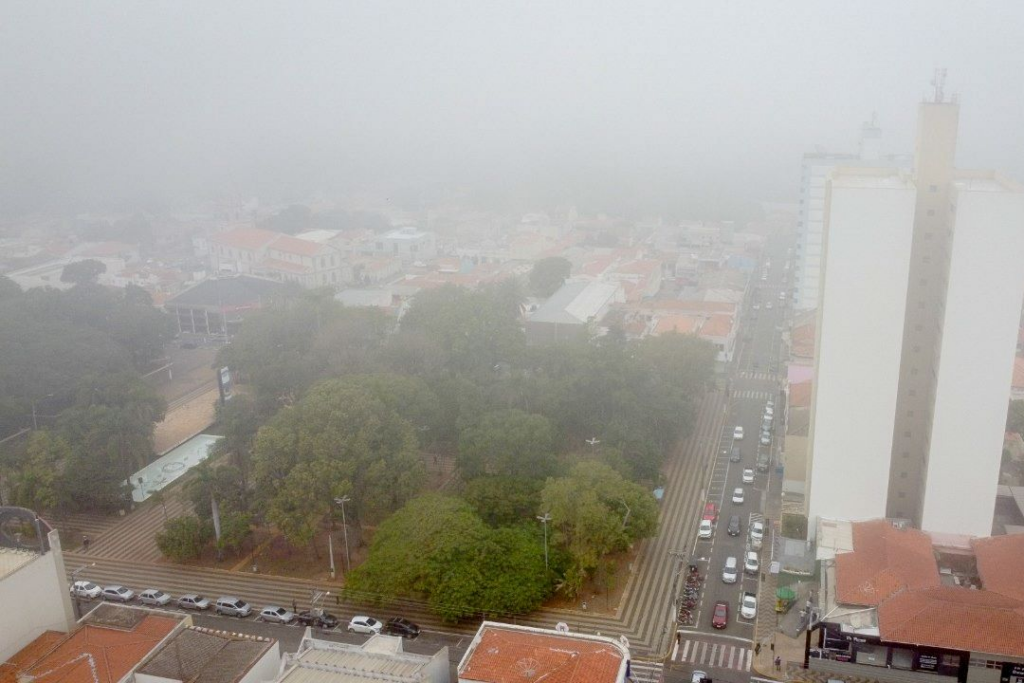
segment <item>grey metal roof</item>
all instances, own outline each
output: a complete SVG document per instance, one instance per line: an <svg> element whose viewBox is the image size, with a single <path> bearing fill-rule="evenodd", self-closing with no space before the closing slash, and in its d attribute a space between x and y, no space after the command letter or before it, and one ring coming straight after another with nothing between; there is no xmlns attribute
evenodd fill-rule
<svg viewBox="0 0 1024 683"><path fill-rule="evenodd" d="M596 316L604 306L613 300L620 285L611 283L599 282L576 281L566 283L529 317L530 322L572 324L586 324L591 317Z"/></svg>
<svg viewBox="0 0 1024 683"><path fill-rule="evenodd" d="M207 279L167 300L165 306L205 307L216 308L225 307L232 308L258 304L262 301L285 294L290 289L289 285L278 281L245 275Z"/></svg>
<svg viewBox="0 0 1024 683"><path fill-rule="evenodd" d="M276 642L268 638L241 635L199 628L189 628L181 631L174 636L148 661L137 670L141 673L192 683L233 683L241 679L249 670Z"/></svg>

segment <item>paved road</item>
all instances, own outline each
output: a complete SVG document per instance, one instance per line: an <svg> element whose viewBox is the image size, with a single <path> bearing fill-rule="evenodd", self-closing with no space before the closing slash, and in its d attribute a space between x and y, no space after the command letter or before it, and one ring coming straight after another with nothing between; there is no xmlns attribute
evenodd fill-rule
<svg viewBox="0 0 1024 683"><path fill-rule="evenodd" d="M778 478L774 466L777 445L774 441L774 428L780 428L782 409L779 394L782 366L779 362L782 324L788 309L779 306L787 244L776 238L769 243L766 253L773 263L764 282L756 272L753 291L744 308L743 322L751 337L738 349L733 368L728 416L721 433L707 488L707 500L718 505L719 520L712 539L695 541L691 555L703 559L698 564L706 579L696 607L696 622L693 627L681 629L677 641L665 662L668 670L691 672L696 669L706 671L714 680L747 681L752 673L756 622L740 617L739 602L742 591L758 593L760 574L742 572L744 553L751 550L748 531L752 521L765 521L765 508L771 509L769 496L779 496ZM765 404L770 399L776 403L776 417L772 426L773 441L764 447L759 442ZM725 630L712 629L711 622L714 605L721 600L729 606L729 620ZM726 584L721 577L727 557L735 557L741 570L736 584ZM762 571L768 571L772 538L770 524L759 557L763 562ZM774 608L773 596L758 595L758 611L763 614ZM767 472L757 472L756 463L761 452L772 456ZM740 533L735 537L727 533L729 518L734 515L740 518ZM735 444L743 454L740 462L730 462L729 454ZM754 484L743 484L743 469L754 469ZM736 425L744 427L744 439L733 441L733 430ZM733 503L733 491L743 489L743 503Z"/></svg>

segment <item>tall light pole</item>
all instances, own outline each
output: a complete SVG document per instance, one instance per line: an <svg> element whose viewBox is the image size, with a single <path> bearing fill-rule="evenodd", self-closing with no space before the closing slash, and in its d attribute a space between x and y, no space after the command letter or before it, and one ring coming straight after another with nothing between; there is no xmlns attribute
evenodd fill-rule
<svg viewBox="0 0 1024 683"><path fill-rule="evenodd" d="M334 502L341 507L343 519L343 526L345 547L346 575L350 570L350 561L349 544L347 532L347 523L344 504L351 501L349 496L345 495L334 499Z"/></svg>
<svg viewBox="0 0 1024 683"><path fill-rule="evenodd" d="M77 575L86 569L95 566L95 562L81 567L72 571L71 576L71 581L72 593L74 597L74 608L76 623L81 617L81 612L78 592L74 589L74 585Z"/></svg>
<svg viewBox="0 0 1024 683"><path fill-rule="evenodd" d="M547 529L547 525L551 518L550 513L546 513L542 516L537 516L537 519L542 522L544 531L544 550L545 566L546 572L549 568L548 547Z"/></svg>

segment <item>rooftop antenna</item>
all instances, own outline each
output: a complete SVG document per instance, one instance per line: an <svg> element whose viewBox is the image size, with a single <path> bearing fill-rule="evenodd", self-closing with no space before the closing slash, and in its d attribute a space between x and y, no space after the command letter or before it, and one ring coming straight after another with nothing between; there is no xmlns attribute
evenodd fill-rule
<svg viewBox="0 0 1024 683"><path fill-rule="evenodd" d="M942 103L944 100L944 88L947 72L947 68L936 68L931 83L934 87L934 103Z"/></svg>

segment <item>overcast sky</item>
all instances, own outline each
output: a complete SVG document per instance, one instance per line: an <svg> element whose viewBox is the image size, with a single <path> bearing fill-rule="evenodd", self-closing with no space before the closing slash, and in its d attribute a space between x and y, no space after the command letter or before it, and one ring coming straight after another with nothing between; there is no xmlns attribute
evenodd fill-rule
<svg viewBox="0 0 1024 683"><path fill-rule="evenodd" d="M808 150L855 151L859 125L877 111L885 152L912 150L916 109L937 65L949 68L947 91L960 93L961 107L959 165L993 167L1024 180L1024 2L903 1L599 2L300 1L280 2L48 2L3 0L0 25L0 211L168 206L225 194L257 194L266 201L303 199L316 192L336 197L351 187L405 188L464 186L485 196L537 203L578 202L582 207L680 212L797 197L800 154Z"/></svg>

